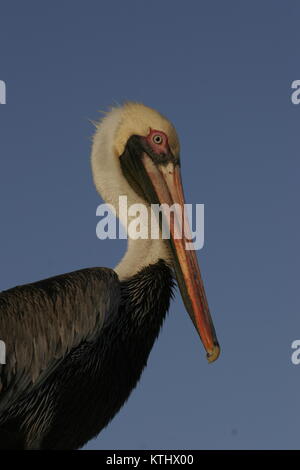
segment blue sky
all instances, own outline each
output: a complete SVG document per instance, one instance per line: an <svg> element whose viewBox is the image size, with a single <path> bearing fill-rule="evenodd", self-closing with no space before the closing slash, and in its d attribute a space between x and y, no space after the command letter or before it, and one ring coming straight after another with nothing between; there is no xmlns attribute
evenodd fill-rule
<svg viewBox="0 0 300 470"><path fill-rule="evenodd" d="M102 434L86 448L128 449L298 448L300 366L291 363L291 342L300 338L299 301L299 138L300 107L291 103L291 83L299 78L299 3L294 1L169 1L84 1L40 2L28 0L2 3L0 7L0 78L7 84L7 105L0 105L0 197L1 219L0 248L0 289L89 266L116 266L126 247L125 241L99 241L96 237L96 208L100 200L92 184L89 158L93 128L90 121L100 118L98 111L125 100L140 101L161 111L173 121L180 136L182 151L182 169L187 202L205 204L205 245L199 256L209 302L222 348L222 357L211 366L206 363L202 347L178 295L173 303L161 334L153 350L141 381L122 410Z"/></svg>

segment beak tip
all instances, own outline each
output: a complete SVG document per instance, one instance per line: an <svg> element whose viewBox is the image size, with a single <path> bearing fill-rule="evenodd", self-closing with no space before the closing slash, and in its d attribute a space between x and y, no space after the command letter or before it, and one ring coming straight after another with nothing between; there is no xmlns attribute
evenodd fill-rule
<svg viewBox="0 0 300 470"><path fill-rule="evenodd" d="M218 344L215 344L212 350L208 352L207 353L207 359L209 363L211 363L217 360L220 354L220 348Z"/></svg>

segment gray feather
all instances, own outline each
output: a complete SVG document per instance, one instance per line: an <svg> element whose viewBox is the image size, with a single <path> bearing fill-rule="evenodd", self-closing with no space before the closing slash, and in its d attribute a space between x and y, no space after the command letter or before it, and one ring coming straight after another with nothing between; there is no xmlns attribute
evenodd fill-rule
<svg viewBox="0 0 300 470"><path fill-rule="evenodd" d="M120 289L118 278L115 272L107 268L89 268L51 278L31 284L16 287L6 291L0 292L0 338L6 343L6 364L0 367L0 410L17 399L19 395L31 387L39 384L53 371L68 352L84 341L93 341L99 334L105 320L113 319L119 305Z"/></svg>

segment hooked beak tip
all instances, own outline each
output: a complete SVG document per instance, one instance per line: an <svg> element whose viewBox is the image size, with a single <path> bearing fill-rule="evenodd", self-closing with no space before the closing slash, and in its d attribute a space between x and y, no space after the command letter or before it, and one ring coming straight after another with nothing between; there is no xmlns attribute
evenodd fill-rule
<svg viewBox="0 0 300 470"><path fill-rule="evenodd" d="M211 363L217 360L220 354L220 348L218 344L216 344L211 351L207 352L207 359L209 363Z"/></svg>

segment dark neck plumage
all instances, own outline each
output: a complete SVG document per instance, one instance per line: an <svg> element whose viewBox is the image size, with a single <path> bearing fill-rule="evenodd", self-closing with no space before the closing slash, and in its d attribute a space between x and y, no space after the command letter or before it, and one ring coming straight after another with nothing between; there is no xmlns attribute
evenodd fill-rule
<svg viewBox="0 0 300 470"><path fill-rule="evenodd" d="M127 280L121 281L121 304L120 308L124 310L126 314L130 316L130 320L142 323L147 320L148 315L155 313L155 317L159 317L159 313L164 312L163 317L164 317L169 307L170 300L172 297L175 284L171 268L162 259L157 262L142 269L136 274Z"/></svg>

